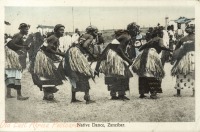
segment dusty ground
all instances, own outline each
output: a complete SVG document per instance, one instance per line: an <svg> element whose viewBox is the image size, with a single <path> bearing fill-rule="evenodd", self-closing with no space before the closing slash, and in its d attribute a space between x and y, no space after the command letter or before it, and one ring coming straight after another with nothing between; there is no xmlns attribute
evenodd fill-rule
<svg viewBox="0 0 200 132"><path fill-rule="evenodd" d="M16 98L10 99L5 99L6 111L6 122L72 122L88 122L92 121L103 122L190 122L195 120L195 98L191 97L192 91L191 89L184 89L182 92L183 97L178 98L173 96L176 92L174 88L175 82L175 78L170 77L170 73L171 65L167 63L165 67L166 76L163 80L162 86L163 90L163 93L159 95L159 99L155 100L147 99L139 99L138 90L138 78L136 74L130 81L130 95L128 91L126 96L129 96L131 100L129 101L114 101L110 100L109 91L108 93L107 88L104 84L104 76L102 75L98 78L96 78L96 84L90 80L91 88L90 92L91 98L97 102L93 104L86 105L83 99L83 93L78 93L76 97L84 102L73 104L70 103L71 93L71 87L69 82L67 81L61 86L57 87L60 89L55 95L55 96L58 101L57 103L50 103L42 100L43 94L33 83L30 75L28 72L24 72L22 83L23 95L30 96L29 100L25 101L17 101ZM13 90L12 92L16 97L16 91Z"/></svg>

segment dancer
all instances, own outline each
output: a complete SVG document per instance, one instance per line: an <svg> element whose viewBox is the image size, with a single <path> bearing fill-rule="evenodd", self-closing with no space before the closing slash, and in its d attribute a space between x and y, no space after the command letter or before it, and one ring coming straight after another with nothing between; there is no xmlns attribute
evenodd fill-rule
<svg viewBox="0 0 200 132"><path fill-rule="evenodd" d="M174 54L174 60L176 60L173 67L171 71L172 76L176 76L176 82L175 89L177 89L177 94L174 96L179 97L181 96L181 89L187 88L191 88L193 91L192 97L193 96L195 96L195 57L195 33L194 35L195 30L195 26L193 25L189 26L184 30L188 33L188 35L181 39L176 47L176 50Z"/></svg>
<svg viewBox="0 0 200 132"><path fill-rule="evenodd" d="M85 92L84 99L86 102L86 104L92 103L96 102L90 99L89 91L90 89L89 79L94 77L93 72L87 59L87 57L92 56L90 57L95 57L92 53L89 48L92 43L93 39L95 39L96 38L98 29L94 26L90 26L86 28L86 33L82 34L79 39L78 42L78 44L74 43L74 45L68 49L68 50L65 56L65 68L64 66L66 76L68 77L71 83L72 87L72 96L71 103L80 102L82 101L76 99L76 92Z"/></svg>
<svg viewBox="0 0 200 132"><path fill-rule="evenodd" d="M133 63L132 68L135 73L139 76L139 91L140 97L138 98L143 98L147 97L143 94L151 93L150 98L155 99L157 99L157 93L162 93L161 83L161 79L164 77L165 73L159 55L159 53L163 50L171 51L163 45L163 41L162 39L163 33L161 28L157 27L153 30L152 37L152 39L146 44L140 47L142 48L138 49L141 51L143 50L143 52L139 55L138 56Z"/></svg>
<svg viewBox="0 0 200 132"><path fill-rule="evenodd" d="M115 43L108 45L113 48L106 50L107 50L107 52L103 61L97 63L96 70L94 71L99 72L101 72L105 74L105 84L107 85L108 89L108 91L110 91L111 100L119 100L117 99L124 100L131 100L125 96L127 94L125 93L128 89L129 91L129 80L132 76L132 74L129 69L129 67L132 63L132 60L128 58L128 57L125 53L125 51L127 47L127 45L131 43L131 36L130 36L128 31L126 30L118 30L116 31L115 32L115 39L113 42L115 41ZM118 97L117 95L118 92Z"/></svg>
<svg viewBox="0 0 200 132"><path fill-rule="evenodd" d="M5 68L5 81L7 88L7 93L6 97L9 98L13 98L13 96L11 94L11 88L15 88L13 89L17 90L17 100L26 100L30 97L23 97L21 93L22 86L21 85L22 71L24 67L23 66L24 54L25 50L29 49L29 48L26 44L25 46L25 42L23 39L24 36L28 34L28 31L30 27L31 26L25 23L21 23L18 28L20 31L19 33L15 34L9 42L8 41L5 47L5 63L6 61Z"/></svg>
<svg viewBox="0 0 200 132"><path fill-rule="evenodd" d="M62 57L64 57L64 53L59 50L59 38L63 36L64 32L64 26L60 24L57 24L54 28L54 34L48 37L43 45L38 52L35 59L35 63L33 68L32 69L34 70L32 75L34 84L38 86L42 92L42 89L44 93L43 100L53 101L55 100L53 92L54 93L55 93L59 90L55 87L64 83L61 81L65 79L65 77L62 63Z"/></svg>

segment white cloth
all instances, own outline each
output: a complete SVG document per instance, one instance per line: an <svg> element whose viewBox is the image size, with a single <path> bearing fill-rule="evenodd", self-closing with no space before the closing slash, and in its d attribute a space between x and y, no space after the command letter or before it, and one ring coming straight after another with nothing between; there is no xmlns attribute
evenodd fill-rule
<svg viewBox="0 0 200 132"><path fill-rule="evenodd" d="M6 78L13 78L14 77L16 79L21 79L22 77L22 72L19 70L5 70Z"/></svg>
<svg viewBox="0 0 200 132"><path fill-rule="evenodd" d="M188 32L187 34L184 30L184 36L187 36L188 34Z"/></svg>
<svg viewBox="0 0 200 132"><path fill-rule="evenodd" d="M182 34L183 36L184 32L182 29L177 29L176 33L177 31L177 35L181 36Z"/></svg>
<svg viewBox="0 0 200 132"><path fill-rule="evenodd" d="M167 31L165 30L163 30L163 43L168 49L169 47L169 36Z"/></svg>
<svg viewBox="0 0 200 132"><path fill-rule="evenodd" d="M78 42L79 36L80 38L79 34L75 33L72 35L72 43L73 43L77 44Z"/></svg>
<svg viewBox="0 0 200 132"><path fill-rule="evenodd" d="M68 36L64 36L60 38L59 39L60 44L59 48L61 51L62 52L66 52L71 45L72 44L72 40L71 36L67 35Z"/></svg>
<svg viewBox="0 0 200 132"><path fill-rule="evenodd" d="M116 39L115 39L110 43L113 44L120 44L120 42Z"/></svg>

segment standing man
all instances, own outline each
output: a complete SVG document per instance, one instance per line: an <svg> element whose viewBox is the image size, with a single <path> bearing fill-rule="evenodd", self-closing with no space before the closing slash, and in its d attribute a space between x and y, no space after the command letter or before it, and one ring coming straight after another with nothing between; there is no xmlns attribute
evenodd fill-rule
<svg viewBox="0 0 200 132"><path fill-rule="evenodd" d="M77 45L78 41L78 40L80 36L80 32L78 28L77 29L76 27L75 32L72 36L72 43L76 43Z"/></svg>
<svg viewBox="0 0 200 132"><path fill-rule="evenodd" d="M33 75L33 80L34 84L38 86L42 92L43 89L44 95L43 100L53 101L54 99L54 94L52 93L56 93L59 90L55 87L64 83L61 81L65 79L65 77L63 72L62 57L64 57L64 53L59 49L60 42L59 44L59 38L63 36L65 27L61 24L57 24L54 28L54 33L46 39L46 43L45 41L42 47L41 47L36 56L35 63L33 69L34 70Z"/></svg>
<svg viewBox="0 0 200 132"><path fill-rule="evenodd" d="M21 93L21 86L22 70L25 68L24 63L26 62L26 58L24 55L29 48L26 44L25 46L25 42L23 38L23 37L28 34L28 31L30 27L31 26L25 23L21 23L18 28L20 31L20 32L14 35L10 41L6 44L5 49L5 57L6 62L5 67L5 81L7 88L7 98L11 98L13 97L11 94L11 88L13 88L17 90L17 100L26 100L30 97L23 97Z"/></svg>
<svg viewBox="0 0 200 132"><path fill-rule="evenodd" d="M90 88L89 79L94 77L93 72L88 61L88 57L94 58L97 57L93 55L89 47L92 43L93 39L95 39L97 35L98 29L94 26L90 26L86 28L86 33L85 33L79 38L78 43L79 44L74 43L74 45L68 49L68 50L65 56L65 74L69 79L72 86L72 96L71 103L80 102L80 101L76 99L76 92L85 92L84 99L86 102L86 104L93 103L95 102L90 99L89 90Z"/></svg>
<svg viewBox="0 0 200 132"><path fill-rule="evenodd" d="M179 41L184 35L184 30L181 29L181 24L179 23L177 23L177 28L178 28L175 32L176 40Z"/></svg>
<svg viewBox="0 0 200 132"><path fill-rule="evenodd" d="M132 23L131 23L127 26L127 30L129 33L131 37L131 41L129 42L131 42L127 47L127 53L129 58L133 60L134 60L134 59L136 56L135 45L136 37L138 34L140 26L136 25L136 23L134 22Z"/></svg>

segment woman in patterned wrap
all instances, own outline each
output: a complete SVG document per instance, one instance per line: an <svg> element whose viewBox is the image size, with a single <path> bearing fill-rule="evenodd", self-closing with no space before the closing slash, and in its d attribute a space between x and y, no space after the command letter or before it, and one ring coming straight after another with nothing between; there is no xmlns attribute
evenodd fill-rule
<svg viewBox="0 0 200 132"><path fill-rule="evenodd" d="M139 55L138 56L133 63L132 68L135 73L139 76L139 90L140 98L144 98L147 96L143 95L150 92L151 94L150 98L155 99L157 98L157 93L162 93L161 85L161 81L165 74L161 61L160 56L159 58L159 53L163 50L172 51L168 49L163 45L162 35L163 36L162 30L158 27L156 28L155 28L152 34L152 39L146 44L140 47L142 48L138 49L141 51L143 50L143 52Z"/></svg>
<svg viewBox="0 0 200 132"><path fill-rule="evenodd" d="M38 86L42 92L43 89L44 95L43 100L53 101L54 99L54 94L52 93L55 93L59 90L55 87L58 85L60 85L64 83L61 81L65 79L65 75L63 73L62 57L64 57L64 53L59 50L59 38L63 36L64 32L64 26L60 24L57 24L54 28L54 34L48 37L38 52L36 56L34 64L32 68L34 70L30 73L32 73L32 76L34 84Z"/></svg>
<svg viewBox="0 0 200 132"><path fill-rule="evenodd" d="M105 74L105 83L108 87L108 91L110 91L111 99L112 100L119 100L117 99L124 100L131 100L124 95L126 95L125 91L129 90L129 80L131 76L132 78L132 73L130 72L129 67L132 63L132 60L128 58L128 57L125 53L127 46L130 44L131 40L131 36L130 36L128 31L126 30L118 30L116 31L115 32L115 38L111 44L109 45L115 45L115 47L110 49L107 51L105 59L99 64L97 64L96 69L97 72L101 72ZM117 97L117 93L118 91L118 95Z"/></svg>
<svg viewBox="0 0 200 132"><path fill-rule="evenodd" d="M175 89L177 89L177 94L174 96L179 97L181 96L181 89L187 88L191 88L193 91L193 95L191 96L195 96L195 57L195 36L194 32L195 28L192 24L191 26L186 27L185 31L189 34L188 35L182 38L178 43L176 47L176 51L174 53L174 57L173 55L174 60L176 60L172 68L171 72L172 76L176 76L176 82Z"/></svg>
<svg viewBox="0 0 200 132"><path fill-rule="evenodd" d="M13 88L17 90L17 100L26 100L30 97L23 97L21 94L21 85L22 71L25 67L24 66L24 56L26 52L29 48L26 44L25 46L25 42L23 39L24 36L28 34L28 31L30 27L31 26L25 23L21 23L19 27L20 32L14 35L10 41L8 42L7 43L5 47L5 81L7 88L7 98L13 98L13 96L11 96L11 88ZM25 59L26 61L26 56Z"/></svg>
<svg viewBox="0 0 200 132"><path fill-rule="evenodd" d="M64 70L65 68L65 74L69 79L72 86L72 96L71 103L80 102L82 102L76 99L76 92L85 92L84 99L86 102L86 104L93 103L94 103L94 101L90 99L89 91L90 87L89 83L89 79L94 77L93 72L88 61L87 56L89 57L89 56L94 58L96 56L94 56L89 48L92 43L93 39L95 39L98 30L97 28L93 26L90 26L86 28L86 33L85 33L79 37L78 44L75 44L71 47L70 47L66 53L65 58L65 65Z"/></svg>

